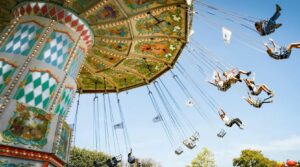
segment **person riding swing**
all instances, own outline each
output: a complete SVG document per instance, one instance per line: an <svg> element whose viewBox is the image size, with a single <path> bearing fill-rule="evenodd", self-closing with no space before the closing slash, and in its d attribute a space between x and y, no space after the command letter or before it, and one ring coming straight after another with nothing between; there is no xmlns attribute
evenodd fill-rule
<svg viewBox="0 0 300 167"><path fill-rule="evenodd" d="M258 98L255 100L251 97L250 93L248 91L248 98L244 97L244 98L248 103L256 108L261 108L264 103L272 103L273 101L274 100L269 100L274 96L270 96L266 98L262 99Z"/></svg>
<svg viewBox="0 0 300 167"><path fill-rule="evenodd" d="M287 46L288 47L283 46L279 46L275 44L275 43L272 39L268 39L271 41L272 47L269 47L268 43L264 43L265 47L266 45L268 55L272 58L277 60L288 59L290 56L293 48L297 48L300 49L300 42L296 43L292 43Z"/></svg>
<svg viewBox="0 0 300 167"><path fill-rule="evenodd" d="M254 81L250 79L244 79L244 81L246 84L249 90L252 95L257 96L263 91L267 93L268 95L273 96L275 95L273 93L265 84L261 85L256 85Z"/></svg>
<svg viewBox="0 0 300 167"><path fill-rule="evenodd" d="M268 35L274 32L276 32L274 31L283 25L281 24L277 24L276 21L279 17L281 15L280 11L281 13L281 8L277 3L276 6L276 12L274 14L270 19L266 20L262 20L258 22L255 22L255 27L259 34L262 36Z"/></svg>
<svg viewBox="0 0 300 167"><path fill-rule="evenodd" d="M248 72L240 70L239 69L237 73L235 73L235 69L234 68L228 72L224 71L223 74L223 75L225 78L223 79L218 71L215 71L214 81L207 81L211 84L215 86L220 90L223 91L227 91L231 86L231 85L236 83L237 81L242 82L241 78L241 74L244 74L248 76L251 74L251 71Z"/></svg>
<svg viewBox="0 0 300 167"><path fill-rule="evenodd" d="M218 110L220 118L224 121L224 122L226 126L231 127L235 124L241 129L243 129L245 125L246 124L243 124L241 120L238 118L230 119L223 110L224 109L220 109L219 112Z"/></svg>

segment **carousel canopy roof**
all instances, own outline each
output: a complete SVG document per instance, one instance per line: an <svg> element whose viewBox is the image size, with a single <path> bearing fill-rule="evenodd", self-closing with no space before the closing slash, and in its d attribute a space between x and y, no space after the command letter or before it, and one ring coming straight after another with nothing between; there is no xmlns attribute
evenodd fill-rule
<svg viewBox="0 0 300 167"><path fill-rule="evenodd" d="M80 74L77 79L78 88L84 93L105 92L117 92L130 89L147 84L163 74L173 66L179 56L187 41L191 22L190 6L186 0L45 0L40 2L50 2L59 5L72 11L89 24L94 36L93 46L89 50L82 67ZM0 28L2 31L12 18L11 11L21 2L25 0L0 0Z"/></svg>

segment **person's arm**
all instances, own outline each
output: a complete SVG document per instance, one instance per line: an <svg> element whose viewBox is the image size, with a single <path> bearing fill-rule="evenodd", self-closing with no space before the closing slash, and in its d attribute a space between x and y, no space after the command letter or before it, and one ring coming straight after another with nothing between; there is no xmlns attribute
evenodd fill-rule
<svg viewBox="0 0 300 167"><path fill-rule="evenodd" d="M276 47L276 45L274 41L272 41L274 40L270 38L269 40L270 40L274 48Z"/></svg>

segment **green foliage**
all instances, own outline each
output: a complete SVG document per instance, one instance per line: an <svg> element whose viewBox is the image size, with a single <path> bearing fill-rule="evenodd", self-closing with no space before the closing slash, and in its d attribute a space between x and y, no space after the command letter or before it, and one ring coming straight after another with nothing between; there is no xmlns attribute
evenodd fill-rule
<svg viewBox="0 0 300 167"><path fill-rule="evenodd" d="M142 159L138 161L141 163L141 167L161 167L161 165L153 160L154 159Z"/></svg>
<svg viewBox="0 0 300 167"><path fill-rule="evenodd" d="M97 152L84 149L82 149L74 147L75 148L72 148L70 156L69 164L74 166L77 167L93 167L93 163L95 160L99 162L101 163L99 164L104 164L104 162L112 157L109 156L101 152ZM138 167L138 162L140 162L141 166L142 167L161 167L161 165L153 160L151 159L140 159L135 162L137 163L130 166L133 167ZM123 155L123 161L126 161L127 155L124 157Z"/></svg>
<svg viewBox="0 0 300 167"><path fill-rule="evenodd" d="M277 162L269 159L265 157L264 156L261 151L257 150L249 150L245 149L247 150L242 150L240 157L236 158L233 159L233 166L240 167L273 167L277 166Z"/></svg>
<svg viewBox="0 0 300 167"><path fill-rule="evenodd" d="M215 161L213 153L207 148L203 148L201 152L192 160L191 166L186 166L189 167L215 167L216 165L215 166Z"/></svg>
<svg viewBox="0 0 300 167"><path fill-rule="evenodd" d="M74 147L75 148L72 148L70 156L69 164L73 165L77 167L91 167L93 166L93 162L96 160L99 162L104 163L107 159L111 158L111 157L101 152L90 151L85 149L82 149Z"/></svg>

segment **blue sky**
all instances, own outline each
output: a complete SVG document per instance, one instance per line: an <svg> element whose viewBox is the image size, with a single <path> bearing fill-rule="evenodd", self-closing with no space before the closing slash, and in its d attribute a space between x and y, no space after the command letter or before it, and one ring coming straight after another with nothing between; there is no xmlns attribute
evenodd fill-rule
<svg viewBox="0 0 300 167"><path fill-rule="evenodd" d="M208 9L201 6L196 2L196 7L202 15L195 16L193 26L195 33L192 38L196 40L220 58L226 64L254 72L257 84L266 83L275 93L274 103L265 105L260 109L256 109L247 104L241 97L246 95L247 90L244 84L237 84L225 93L218 91L213 87L205 82L206 78L196 68L197 64L205 68L202 63L197 63L187 52L183 52L179 60L199 86L215 99L220 106L225 110L230 117L238 117L247 124L245 129L241 130L236 127L227 128L214 112L210 110L195 88L180 76L199 104L214 126L208 123L208 121L198 116L195 110L184 106L187 100L174 81L170 73L164 74L161 78L168 87L187 116L200 134L200 140L194 150L188 150L184 148L184 154L176 156L167 139L160 124L152 124L152 119L156 114L147 93L146 86L131 90L127 93L119 93L134 153L137 157L146 158L151 158L159 162L163 167L181 167L190 163L202 147L208 147L215 155L217 166L223 167L232 166L232 159L239 156L241 150L247 148L261 149L266 156L277 161L284 161L288 158L298 160L300 153L299 104L300 95L297 88L300 83L299 74L300 50L294 49L289 60L275 61L265 54L252 48L254 47L263 51L263 43L272 37L278 44L286 45L292 42L300 42L300 30L299 11L300 1L296 0L251 0L246 1L226 0L211 0L206 2L216 7L259 18L270 18L274 12L276 2L282 6L282 14L278 20L283 26L274 33L265 38L235 23L228 21L222 17L230 17L218 13L218 17L205 14ZM82 95L77 127L76 146L94 150L93 139L92 103L94 95ZM226 45L222 40L221 25L233 31L231 45ZM223 127L228 133L224 139L217 138L215 133ZM73 123L75 108L75 102L68 118L68 123ZM104 148L104 127L101 131L102 151ZM111 94L113 108L116 109L116 102L115 95ZM154 85L150 85L151 90L155 93ZM103 95L99 95L101 105ZM120 132L118 140L122 140ZM126 148L122 147L123 153ZM193 46L197 44L191 42ZM175 68L174 73L178 73Z"/></svg>

